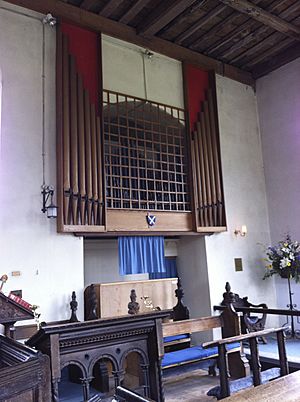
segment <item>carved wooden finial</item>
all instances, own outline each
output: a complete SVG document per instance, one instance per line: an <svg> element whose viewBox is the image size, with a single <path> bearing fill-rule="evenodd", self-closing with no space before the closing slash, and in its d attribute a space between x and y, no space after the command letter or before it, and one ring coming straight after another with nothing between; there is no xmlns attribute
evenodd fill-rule
<svg viewBox="0 0 300 402"><path fill-rule="evenodd" d="M138 314L140 307L138 302L136 301L137 297L135 289L132 289L130 295L130 300L131 300L128 304L128 314L135 315L133 314Z"/></svg>
<svg viewBox="0 0 300 402"><path fill-rule="evenodd" d="M221 305L223 305L227 306L236 302L239 297L238 295L231 292L231 287L229 283L230 282L226 282L225 288L226 292L223 293L223 300L221 303Z"/></svg>
<svg viewBox="0 0 300 402"><path fill-rule="evenodd" d="M91 284L89 288L87 304L88 305L88 309L87 320L94 320L98 318L97 313L97 297L94 285L95 284Z"/></svg>
<svg viewBox="0 0 300 402"><path fill-rule="evenodd" d="M225 289L228 294L231 290L231 287L229 282L226 282Z"/></svg>
<svg viewBox="0 0 300 402"><path fill-rule="evenodd" d="M8 279L8 276L5 274L3 274L0 278L0 283L1 281L0 286L0 290L1 292L4 284L5 283L6 283Z"/></svg>
<svg viewBox="0 0 300 402"><path fill-rule="evenodd" d="M175 295L178 300L177 304L173 308L173 320L176 321L187 319L189 319L190 315L189 311L187 307L183 305L182 301L184 294L180 278L178 278L177 284L177 288L175 291Z"/></svg>
<svg viewBox="0 0 300 402"><path fill-rule="evenodd" d="M77 309L78 305L78 303L76 299L76 294L74 290L72 293L72 298L70 303L71 313L72 311L71 316L69 321L72 322L77 322L79 321L76 314Z"/></svg>

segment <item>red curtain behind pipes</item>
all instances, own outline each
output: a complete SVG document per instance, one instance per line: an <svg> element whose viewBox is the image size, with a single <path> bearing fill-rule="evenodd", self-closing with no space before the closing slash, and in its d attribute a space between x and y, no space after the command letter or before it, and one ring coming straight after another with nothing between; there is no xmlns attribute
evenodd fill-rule
<svg viewBox="0 0 300 402"><path fill-rule="evenodd" d="M82 74L84 88L88 90L91 102L98 106L99 93L98 95L99 83L98 58L99 45L98 41L100 40L99 36L95 33L73 25L63 22L61 26L61 31L69 37L69 50L71 54L75 56L78 71Z"/></svg>
<svg viewBox="0 0 300 402"><path fill-rule="evenodd" d="M185 73L187 88L187 94L189 107L190 125L191 130L194 130L195 123L198 121L198 114L201 110L201 105L205 98L205 92L209 87L209 79L208 72L202 70L192 65L185 65Z"/></svg>

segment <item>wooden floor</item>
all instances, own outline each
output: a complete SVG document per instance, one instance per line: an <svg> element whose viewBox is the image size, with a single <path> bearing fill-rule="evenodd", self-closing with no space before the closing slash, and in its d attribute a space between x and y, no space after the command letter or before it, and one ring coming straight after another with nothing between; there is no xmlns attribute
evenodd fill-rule
<svg viewBox="0 0 300 402"><path fill-rule="evenodd" d="M219 384L219 377L213 377L208 375L207 371L201 370L195 370L188 373L168 378L164 380L165 402L201 402L216 401L215 397L210 397L206 395L206 392L213 387Z"/></svg>

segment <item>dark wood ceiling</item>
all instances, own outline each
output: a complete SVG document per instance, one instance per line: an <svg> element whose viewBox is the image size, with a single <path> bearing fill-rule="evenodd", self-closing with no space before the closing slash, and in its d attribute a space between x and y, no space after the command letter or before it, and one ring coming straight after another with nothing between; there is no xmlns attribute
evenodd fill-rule
<svg viewBox="0 0 300 402"><path fill-rule="evenodd" d="M46 0L38 2L44 4L43 11L48 6L48 11L65 16L69 6L72 20L76 21L75 8L78 12L77 21L89 26L88 19L94 29L96 24L104 32L138 44L147 46L152 50L161 52L179 59L195 63L207 68L212 67L219 73L247 82L262 76L300 56L300 0L230 0ZM26 5L38 11L42 11L36 4L38 0L11 0L16 4ZM95 19L96 15L99 19L99 26Z"/></svg>

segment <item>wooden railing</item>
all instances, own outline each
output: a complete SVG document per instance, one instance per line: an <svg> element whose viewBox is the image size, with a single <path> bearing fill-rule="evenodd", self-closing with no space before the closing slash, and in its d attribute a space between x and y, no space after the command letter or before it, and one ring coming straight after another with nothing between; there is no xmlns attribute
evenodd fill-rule
<svg viewBox="0 0 300 402"><path fill-rule="evenodd" d="M216 394L211 393L210 395L216 396L220 399L230 396L233 388L237 391L249 386L248 382L243 378L230 382L228 377L227 354L227 350L226 345L237 342L241 342L249 339L252 367L253 377L252 375L251 385L257 386L262 383L280 376L284 376L288 374L288 365L285 346L284 336L284 328L279 328L273 329L275 328L250 333L204 343L202 348L207 348L218 347L218 361L220 373L220 390L216 389ZM277 339L280 368L280 374L276 373L276 370L270 369L262 372L259 357L257 339L272 333L276 333Z"/></svg>
<svg viewBox="0 0 300 402"><path fill-rule="evenodd" d="M120 386L118 386L116 390L113 402L154 402L153 399L148 398L140 395L124 387Z"/></svg>

